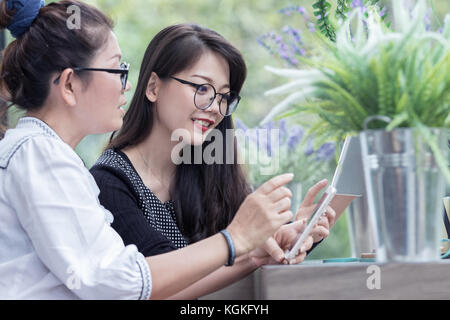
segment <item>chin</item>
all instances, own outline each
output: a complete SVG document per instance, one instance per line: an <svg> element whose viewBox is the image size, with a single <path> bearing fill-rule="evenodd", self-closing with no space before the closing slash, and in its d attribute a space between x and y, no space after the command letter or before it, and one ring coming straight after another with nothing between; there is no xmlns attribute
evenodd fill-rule
<svg viewBox="0 0 450 320"><path fill-rule="evenodd" d="M123 122L123 119L121 118L114 121L103 127L104 128L100 131L102 132L97 132L97 134L102 134L111 132L119 130L122 126Z"/></svg>
<svg viewBox="0 0 450 320"><path fill-rule="evenodd" d="M190 133L190 144L193 146L198 146L202 145L205 141L207 136L208 136L209 132L201 133L200 133L194 129L194 131Z"/></svg>
<svg viewBox="0 0 450 320"><path fill-rule="evenodd" d="M197 140L193 139L195 140L191 141L191 145L195 147L200 146L204 143L205 140L204 139L200 141L201 140Z"/></svg>
<svg viewBox="0 0 450 320"><path fill-rule="evenodd" d="M110 129L108 132L115 131L119 130L122 126L123 124L123 118L121 117L120 119L116 121L111 131Z"/></svg>

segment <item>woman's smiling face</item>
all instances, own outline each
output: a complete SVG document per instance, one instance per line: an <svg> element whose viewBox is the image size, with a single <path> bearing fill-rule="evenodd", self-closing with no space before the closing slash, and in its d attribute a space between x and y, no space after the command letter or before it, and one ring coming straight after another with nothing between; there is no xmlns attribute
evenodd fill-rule
<svg viewBox="0 0 450 320"><path fill-rule="evenodd" d="M178 129L184 129L189 135L191 145L200 145L204 142L206 137L224 118L219 109L219 102L222 96L218 95L209 107L203 110L197 108L194 102L194 97L197 89L192 85L180 82L172 78L168 78L161 81L155 100L155 113L154 121L157 122L153 129L160 127L165 129L171 134ZM229 85L230 74L228 62L220 55L210 50L206 50L197 61L190 67L173 75L173 77L200 85L201 84L209 84L213 86L217 93L226 93L230 91L230 83ZM202 89L199 89L198 95L202 94Z"/></svg>

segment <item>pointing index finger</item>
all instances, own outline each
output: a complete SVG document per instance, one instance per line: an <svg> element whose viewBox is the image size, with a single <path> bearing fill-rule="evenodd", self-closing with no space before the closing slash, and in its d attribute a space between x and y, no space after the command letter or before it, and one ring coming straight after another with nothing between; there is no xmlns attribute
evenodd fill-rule
<svg viewBox="0 0 450 320"><path fill-rule="evenodd" d="M314 201L319 192L328 184L328 180L326 179L323 180L317 183L312 187L310 188L305 196L304 200L301 205L301 207L305 207L312 206L314 203Z"/></svg>
<svg viewBox="0 0 450 320"><path fill-rule="evenodd" d="M261 191L266 195L270 193L276 189L288 183L293 179L294 175L292 173L289 173L280 175L277 176L272 178L263 184L260 188Z"/></svg>

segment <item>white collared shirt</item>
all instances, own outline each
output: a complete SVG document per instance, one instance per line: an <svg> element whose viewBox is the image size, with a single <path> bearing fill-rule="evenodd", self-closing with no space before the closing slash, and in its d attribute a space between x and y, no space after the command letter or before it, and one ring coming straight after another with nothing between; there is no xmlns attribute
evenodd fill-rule
<svg viewBox="0 0 450 320"><path fill-rule="evenodd" d="M43 122L35 118L27 117L19 120L17 127L7 131L4 139L0 141L0 299L146 299L150 297L152 280L149 267L144 258L134 245L125 246L121 238L111 227L112 215L100 205L98 198L99 190L93 178L80 159L70 146L63 142L53 130Z"/></svg>

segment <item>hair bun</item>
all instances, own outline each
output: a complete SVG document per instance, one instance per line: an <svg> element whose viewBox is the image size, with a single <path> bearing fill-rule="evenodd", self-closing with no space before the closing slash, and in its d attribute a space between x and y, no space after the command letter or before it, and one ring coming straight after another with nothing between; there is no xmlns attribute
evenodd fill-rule
<svg viewBox="0 0 450 320"><path fill-rule="evenodd" d="M6 5L8 10L14 10L14 13L10 23L7 27L8 30L10 30L11 34L14 38L18 38L24 34L28 30L32 23L36 18L40 10L45 4L44 0L6 0Z"/></svg>

